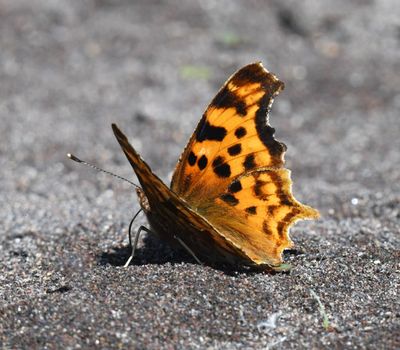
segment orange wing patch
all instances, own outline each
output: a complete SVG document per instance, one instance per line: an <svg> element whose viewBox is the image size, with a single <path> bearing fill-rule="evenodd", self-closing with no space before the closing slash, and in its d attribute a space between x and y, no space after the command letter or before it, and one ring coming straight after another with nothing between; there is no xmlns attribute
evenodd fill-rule
<svg viewBox="0 0 400 350"><path fill-rule="evenodd" d="M272 167L283 167L283 156L286 146L273 138L274 130L267 122L268 114L274 98L283 88L283 83L270 73L264 69L260 63L255 63L242 68L228 80L211 103L203 116L179 161L172 180L171 189L196 207L204 197L210 198L227 187L233 178L243 173L257 168Z"/></svg>

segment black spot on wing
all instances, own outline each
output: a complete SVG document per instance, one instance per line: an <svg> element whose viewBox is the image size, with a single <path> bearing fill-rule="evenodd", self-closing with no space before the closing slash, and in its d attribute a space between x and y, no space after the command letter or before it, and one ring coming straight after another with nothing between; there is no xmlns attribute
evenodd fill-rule
<svg viewBox="0 0 400 350"><path fill-rule="evenodd" d="M299 214L299 210L295 208L290 212L278 223L277 228L277 229L279 236L283 237L285 232L284 233L285 226L287 226L294 217Z"/></svg>
<svg viewBox="0 0 400 350"><path fill-rule="evenodd" d="M293 203L290 199L285 193L281 191L277 191L276 195L277 195L280 201L280 205L294 206L293 205ZM277 189L281 188L282 184L282 180L277 173L273 172L270 172L269 175L270 178L272 183L274 184Z"/></svg>
<svg viewBox="0 0 400 350"><path fill-rule="evenodd" d="M264 193L262 189L265 184L267 184L268 183L262 180L257 179L254 185L253 190L256 197L262 200L267 200L267 199L269 196L268 195Z"/></svg>
<svg viewBox="0 0 400 350"><path fill-rule="evenodd" d="M234 193L238 192L242 190L242 186L240 180L236 180L234 181L229 185L228 190L229 192Z"/></svg>
<svg viewBox="0 0 400 350"><path fill-rule="evenodd" d="M255 215L257 212L257 207L255 206L251 206L249 207L248 207L244 210L249 214Z"/></svg>
<svg viewBox="0 0 400 350"><path fill-rule="evenodd" d="M216 175L222 178L226 178L230 176L231 174L231 170L229 165L225 163L225 161L223 157L219 156L215 158L212 164L214 172L216 173Z"/></svg>
<svg viewBox="0 0 400 350"><path fill-rule="evenodd" d="M270 228L268 224L268 222L269 221L265 220L263 222L263 230L267 235L268 236L272 236L273 234L273 233Z"/></svg>
<svg viewBox="0 0 400 350"><path fill-rule="evenodd" d="M216 96L211 103L211 106L218 108L236 108L236 112L241 116L245 116L247 112L246 109L246 103L238 96L233 92L229 90L230 89L226 86L225 85L222 89Z"/></svg>
<svg viewBox="0 0 400 350"><path fill-rule="evenodd" d="M247 133L246 129L243 127L238 127L235 131L235 136L239 139L245 136Z"/></svg>
<svg viewBox="0 0 400 350"><path fill-rule="evenodd" d="M207 118L204 114L196 130L196 139L198 142L202 142L206 140L215 141L222 141L225 137L227 133L227 130L223 127L214 126L209 123L206 119Z"/></svg>
<svg viewBox="0 0 400 350"><path fill-rule="evenodd" d="M241 146L240 142L239 144L234 145L228 148L228 151L229 155L234 156L240 154L242 149Z"/></svg>
<svg viewBox="0 0 400 350"><path fill-rule="evenodd" d="M198 161L198 163L197 163L200 170L202 170L206 168L208 161L207 157L204 155L202 155Z"/></svg>
<svg viewBox="0 0 400 350"><path fill-rule="evenodd" d="M274 215L274 211L278 208L280 207L277 205L272 205L267 208L268 212L269 215L272 216Z"/></svg>
<svg viewBox="0 0 400 350"><path fill-rule="evenodd" d="M245 159L243 163L245 170L251 170L255 168L256 166L254 155L255 154L248 154Z"/></svg>
<svg viewBox="0 0 400 350"><path fill-rule="evenodd" d="M281 205L292 206L293 204L293 202L283 193L278 193L279 199L280 199L280 203Z"/></svg>
<svg viewBox="0 0 400 350"><path fill-rule="evenodd" d="M189 154L188 161L189 165L193 166L193 164L194 166L197 160L197 156L191 151Z"/></svg>
<svg viewBox="0 0 400 350"><path fill-rule="evenodd" d="M256 181L253 188L254 192L254 195L255 193L256 197L259 197L262 193L262 188L265 183L264 181L260 180L256 180Z"/></svg>
<svg viewBox="0 0 400 350"><path fill-rule="evenodd" d="M229 193L226 193L220 196L220 197L223 201L232 206L234 206L238 204L239 202L239 200L233 195Z"/></svg>

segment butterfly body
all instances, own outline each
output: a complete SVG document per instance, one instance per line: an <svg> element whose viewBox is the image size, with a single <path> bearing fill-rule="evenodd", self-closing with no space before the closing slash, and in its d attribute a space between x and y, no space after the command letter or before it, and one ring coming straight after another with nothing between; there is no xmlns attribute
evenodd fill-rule
<svg viewBox="0 0 400 350"><path fill-rule="evenodd" d="M154 174L129 143L124 134L113 124L113 131L136 174L142 187L138 192L140 203L153 230L162 238L174 245L184 244L201 262L256 266L279 266L282 262L282 251L292 246L288 233L289 228L296 220L319 217L317 211L296 201L291 192L290 172L283 167L286 146L273 138L274 130L268 123L268 115L273 99L283 88L283 83L270 73L259 62L244 67L229 78L208 107L178 162L169 188Z"/></svg>

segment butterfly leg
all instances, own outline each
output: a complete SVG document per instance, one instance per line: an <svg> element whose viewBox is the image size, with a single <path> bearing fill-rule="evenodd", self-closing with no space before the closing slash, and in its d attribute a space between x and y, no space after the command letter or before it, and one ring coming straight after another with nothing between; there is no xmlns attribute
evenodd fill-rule
<svg viewBox="0 0 400 350"><path fill-rule="evenodd" d="M131 248L131 255L128 260L125 264L124 267L127 267L131 261L134 255L140 233L140 230L142 226L139 228L135 236L134 242L136 243L132 244L132 227L133 223L138 215L141 213L142 209L141 209L135 214L130 222L128 230L129 244L129 245Z"/></svg>
<svg viewBox="0 0 400 350"><path fill-rule="evenodd" d="M200 260L194 253L179 237L175 236L173 237L187 250L192 257L196 260L198 264L203 265L203 264Z"/></svg>
<svg viewBox="0 0 400 350"><path fill-rule="evenodd" d="M151 230L144 226L140 226L136 232L135 236L134 237L133 242L132 244L131 237L131 230L129 234L131 250L131 254L124 266L124 267L128 267L130 263L135 255L135 253L138 242L140 235L141 232L144 231L148 233L151 233Z"/></svg>

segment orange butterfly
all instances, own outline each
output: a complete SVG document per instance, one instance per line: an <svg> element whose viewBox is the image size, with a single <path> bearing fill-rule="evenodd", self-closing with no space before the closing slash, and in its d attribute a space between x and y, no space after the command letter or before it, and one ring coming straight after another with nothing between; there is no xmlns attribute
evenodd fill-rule
<svg viewBox="0 0 400 350"><path fill-rule="evenodd" d="M289 227L298 219L313 219L319 216L318 211L297 201L291 193L290 171L284 168L284 154L287 147L273 138L274 130L268 123L268 113L275 98L285 85L264 68L261 63L254 63L241 68L226 82L208 107L178 162L169 188L155 175L130 144L125 136L116 125L112 125L115 136L132 166L142 187L137 189L140 204L147 217L153 232L174 246L181 245L187 249L197 261L213 264L223 263L264 268L278 268L282 263L282 251L293 246L288 234Z"/></svg>

